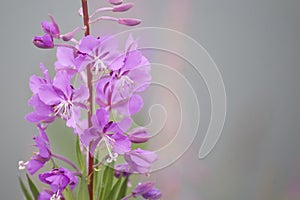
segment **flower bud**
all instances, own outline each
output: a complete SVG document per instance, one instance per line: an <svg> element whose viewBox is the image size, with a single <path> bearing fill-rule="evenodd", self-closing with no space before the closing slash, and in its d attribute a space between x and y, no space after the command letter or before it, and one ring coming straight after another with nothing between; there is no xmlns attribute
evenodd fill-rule
<svg viewBox="0 0 300 200"><path fill-rule="evenodd" d="M131 151L124 154L124 157L129 166L132 171L142 174L149 172L152 163L156 161L158 157L157 156L154 152L143 150L139 148L136 149Z"/></svg>
<svg viewBox="0 0 300 200"><path fill-rule="evenodd" d="M120 5L114 6L112 11L115 12L123 12L128 10L133 7L134 4L132 3L124 3L126 4L122 4Z"/></svg>
<svg viewBox="0 0 300 200"><path fill-rule="evenodd" d="M55 38L59 38L60 36L60 31L58 25L54 19L53 16L49 15L49 16L51 20L51 22L46 21L42 21L41 24L42 28L45 33L49 34L53 37Z"/></svg>
<svg viewBox="0 0 300 200"><path fill-rule="evenodd" d="M118 21L119 24L121 24L129 26L133 26L137 25L141 23L141 20L132 18L119 18Z"/></svg>
<svg viewBox="0 0 300 200"><path fill-rule="evenodd" d="M118 5L123 3L123 0L108 0L108 2L114 5Z"/></svg>
<svg viewBox="0 0 300 200"><path fill-rule="evenodd" d="M129 138L131 142L136 143L143 143L148 141L151 137L149 133L148 133L144 127L138 127L134 129L129 133L128 134L128 138Z"/></svg>
<svg viewBox="0 0 300 200"><path fill-rule="evenodd" d="M161 198L162 196L162 195L161 191L156 188L154 188L152 189L147 192L143 194L142 193L142 197L146 199L157 200Z"/></svg>
<svg viewBox="0 0 300 200"><path fill-rule="evenodd" d="M78 27L72 31L61 36L61 38L65 41L70 41L74 36L74 35L82 28Z"/></svg>
<svg viewBox="0 0 300 200"><path fill-rule="evenodd" d="M133 191L132 190L133 197L136 197L143 194L148 192L149 191L154 188L154 183L152 182L146 182L142 183L139 183Z"/></svg>
<svg viewBox="0 0 300 200"><path fill-rule="evenodd" d="M49 49L54 47L53 39L51 35L47 34L45 34L45 35L41 37L39 36L35 36L33 40L33 43L36 47L45 49Z"/></svg>

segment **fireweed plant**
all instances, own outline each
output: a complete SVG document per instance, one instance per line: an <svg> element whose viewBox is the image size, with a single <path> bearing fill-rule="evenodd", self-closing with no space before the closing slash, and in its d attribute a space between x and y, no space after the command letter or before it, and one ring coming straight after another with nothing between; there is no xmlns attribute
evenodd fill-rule
<svg viewBox="0 0 300 200"><path fill-rule="evenodd" d="M46 67L42 63L40 66L43 76L30 76L29 86L33 94L28 103L34 110L25 117L29 122L36 125L38 133L33 139L37 150L28 161L19 161L19 170L27 170L27 184L20 178L20 184L26 200L87 200L125 200L138 197L154 200L160 199L161 193L151 181L140 183L128 192L126 188L131 187L130 177L133 173L149 175L150 168L153 162L157 160L157 155L153 152L139 148L133 148L132 143L145 143L150 139L150 135L145 128L133 126L132 116L142 108L143 100L139 93L147 89L150 84L150 64L138 49L137 41L130 35L123 50L118 50L116 42L112 36L96 36L90 35L90 25L103 20L113 21L123 25L134 26L139 24L140 20L132 18L117 18L100 14L112 12L125 12L133 7L133 3L124 3L120 0L108 0L111 6L97 9L89 16L87 0L81 0L82 6L79 10L79 14L83 19L84 25L66 34L61 34L59 26L52 15L49 22L44 20L41 24L44 35L34 37L33 44L37 47L43 49L56 49L57 60L54 65L56 74L51 78ZM76 144L75 149L78 166L65 157L57 154L51 147L47 134L47 127L58 118L65 121L67 127L72 129L76 138ZM38 180L44 183L45 188L39 189L35 186L32 176L37 174ZM84 37L78 40L73 37L80 31L84 31ZM63 161L67 167L59 166ZM46 171L50 165L51 171Z"/></svg>

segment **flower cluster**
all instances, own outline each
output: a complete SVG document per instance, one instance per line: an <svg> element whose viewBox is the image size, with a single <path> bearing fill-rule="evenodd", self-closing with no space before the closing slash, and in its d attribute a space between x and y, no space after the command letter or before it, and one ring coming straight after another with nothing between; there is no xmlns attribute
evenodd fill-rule
<svg viewBox="0 0 300 200"><path fill-rule="evenodd" d="M96 17L99 13L108 12L124 12L133 7L133 3L124 3L120 0L109 0L112 6L97 9L89 18L89 23L82 27L78 27L66 34L62 34L54 17L50 15L51 21L43 21L41 24L44 36L34 36L33 43L36 47L46 49L56 48L55 74L52 80L46 67L40 64L43 76L31 76L29 85L33 94L28 103L34 110L26 116L27 120L37 126L39 134L33 139L38 150L27 162L19 161L19 169L27 169L30 175L34 175L48 163L52 163L51 171L41 172L38 176L39 180L50 186L37 194L37 199L44 200L65 199L68 192L72 194L72 190L80 183L85 184L88 189L90 199L126 199L141 196L145 199L159 199L161 195L160 191L154 187L154 183L148 182L139 184L129 195L121 191L122 185L126 188L128 184L128 178L132 173L149 174L152 163L158 159L157 155L153 152L134 147L133 143L146 143L151 137L144 127L138 127L132 123L132 116L141 110L143 103L140 93L146 90L151 81L150 68L150 63L138 48L137 41L130 35L123 50L118 50L117 41L111 36L93 36L86 33L87 26L102 20L111 20L123 25L132 26L139 24L141 20L130 18L116 18L109 16ZM71 128L78 140L76 151L79 151L78 162L81 166L77 167L74 163L62 156L54 153L50 146L50 142L46 133L48 125L52 123L58 118L65 121L67 127ZM115 180L105 180L109 167L114 167L114 172L110 178ZM81 30L85 31L85 36L79 40L75 40L75 34ZM69 165L70 169L57 165L57 159L62 161ZM87 13L84 8L80 8L78 14L84 18ZM95 176L101 166L104 170L100 178ZM86 165L81 161L83 154L88 158ZM94 182L99 182L98 178L102 181L101 186L91 184ZM109 188L103 189L102 184ZM105 181L111 183L106 185Z"/></svg>

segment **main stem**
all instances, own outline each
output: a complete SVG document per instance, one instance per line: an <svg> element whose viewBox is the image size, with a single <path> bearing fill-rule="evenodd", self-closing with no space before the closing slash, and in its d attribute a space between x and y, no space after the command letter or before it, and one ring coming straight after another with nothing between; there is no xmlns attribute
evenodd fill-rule
<svg viewBox="0 0 300 200"><path fill-rule="evenodd" d="M93 92L92 77L91 68L89 64L87 67L87 82L89 90L89 97L88 102L89 102L88 121L88 126L91 127L92 125L92 121L91 121L93 110ZM93 170L94 160L93 155L89 152L87 153L88 167L88 178L89 176L88 188L90 199L91 200L93 200L93 177L94 175ZM81 0L83 12L83 18L85 30L85 36L89 35L90 33L89 19L88 8L87 0Z"/></svg>

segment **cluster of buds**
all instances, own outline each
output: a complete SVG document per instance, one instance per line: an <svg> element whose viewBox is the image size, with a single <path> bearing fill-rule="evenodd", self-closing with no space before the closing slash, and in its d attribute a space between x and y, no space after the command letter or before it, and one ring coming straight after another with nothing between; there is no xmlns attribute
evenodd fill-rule
<svg viewBox="0 0 300 200"><path fill-rule="evenodd" d="M63 34L61 34L59 27L52 15L49 15L51 21L44 21L40 24L45 35L41 36L35 36L33 40L33 44L39 48L48 49L54 48L56 46L60 46L60 44L55 45L54 39L60 39L64 41L68 41L72 40L74 36L77 32L81 30L85 30L86 26L80 27L76 27L73 31ZM96 10L89 17L89 23L90 25L100 21L114 21L120 24L128 26L135 26L141 23L141 20L133 18L117 18L110 16L105 15L99 16L97 15L107 12L123 12L127 11L135 5L132 3L124 3L121 1L108 1L114 6L108 7L103 7ZM83 8L79 8L78 14L83 17Z"/></svg>

